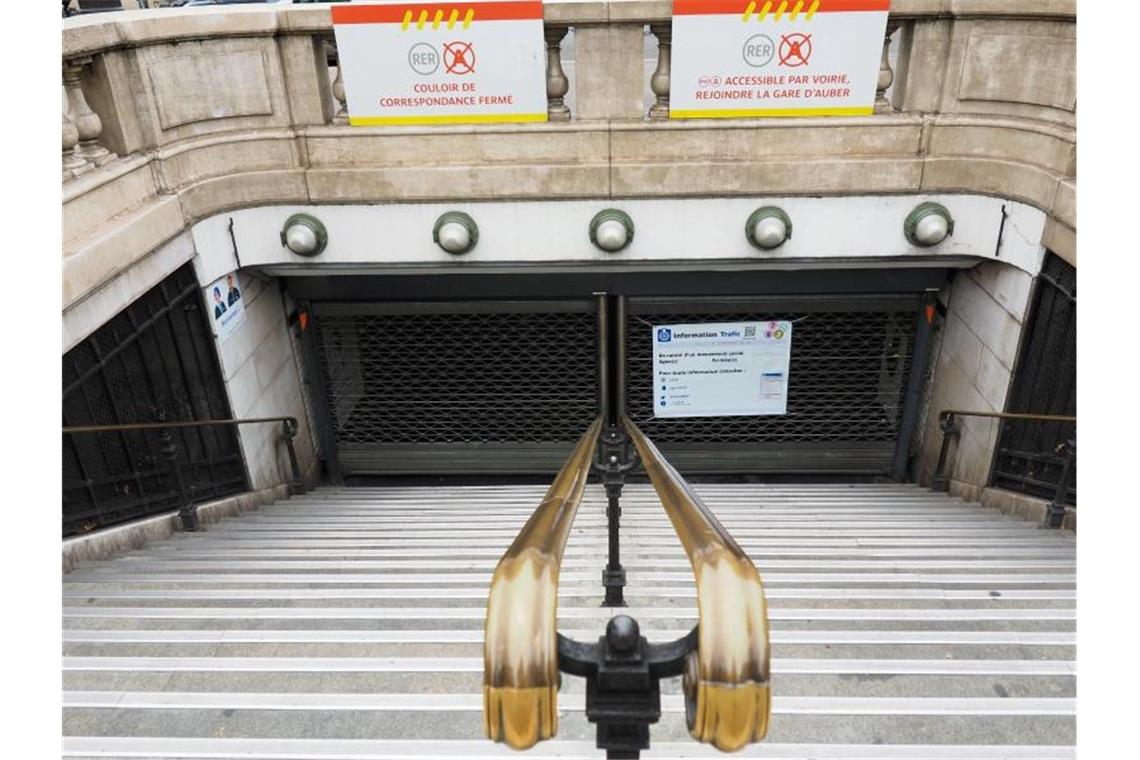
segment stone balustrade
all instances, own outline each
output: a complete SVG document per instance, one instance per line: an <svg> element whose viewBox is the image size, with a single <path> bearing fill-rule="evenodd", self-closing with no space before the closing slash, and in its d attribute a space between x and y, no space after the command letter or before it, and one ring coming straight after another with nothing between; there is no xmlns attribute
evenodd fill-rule
<svg viewBox="0 0 1140 760"><path fill-rule="evenodd" d="M671 42L671 0L549 0L544 4L549 123L350 128L328 6L320 4L132 11L67 19L63 31L64 110L62 131L65 225L65 308L69 308L199 220L222 211L261 205L423 201L969 192L1023 201L1048 213L1045 244L1064 255L1075 257L1075 0L893 0L873 117L668 121ZM645 55L647 39L656 41L655 61Z"/></svg>

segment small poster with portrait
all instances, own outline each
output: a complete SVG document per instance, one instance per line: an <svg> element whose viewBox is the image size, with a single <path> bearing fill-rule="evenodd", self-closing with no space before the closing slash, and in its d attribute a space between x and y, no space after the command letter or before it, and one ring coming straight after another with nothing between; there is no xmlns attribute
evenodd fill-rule
<svg viewBox="0 0 1140 760"><path fill-rule="evenodd" d="M238 273L234 271L216 280L207 287L205 293L207 309L211 317L215 333L222 343L238 331L245 320L245 306Z"/></svg>

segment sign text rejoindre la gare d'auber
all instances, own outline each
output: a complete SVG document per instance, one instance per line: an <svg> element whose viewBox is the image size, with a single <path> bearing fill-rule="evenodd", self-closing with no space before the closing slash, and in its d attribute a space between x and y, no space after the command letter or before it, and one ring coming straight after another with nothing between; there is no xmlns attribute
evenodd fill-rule
<svg viewBox="0 0 1140 760"><path fill-rule="evenodd" d="M458 2L394 2L332 6L331 12L351 125L409 124L546 121L547 115L542 0L462 0Z"/></svg>
<svg viewBox="0 0 1140 760"><path fill-rule="evenodd" d="M784 116L865 115L872 114L889 8L889 0L673 0L670 118L718 118Z"/></svg>

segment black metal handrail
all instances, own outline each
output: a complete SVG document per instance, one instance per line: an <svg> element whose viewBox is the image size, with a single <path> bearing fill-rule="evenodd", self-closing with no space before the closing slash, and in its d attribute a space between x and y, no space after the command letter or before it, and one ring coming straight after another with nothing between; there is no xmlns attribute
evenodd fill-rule
<svg viewBox="0 0 1140 760"><path fill-rule="evenodd" d="M1048 422L1077 423L1077 416L1048 414L975 411L948 409L939 413L939 427L943 434L939 455L931 482L931 490L948 491L948 477L945 472L951 438L960 437L961 429L956 420L961 417L972 417L1033 422ZM1076 448L1075 435L1058 443L1054 453L1065 456L1060 478L1052 502L1048 505L1044 523L1048 527L1056 528L1061 527L1065 513L1075 511L1075 507L1069 507L1065 504L1072 477Z"/></svg>
<svg viewBox="0 0 1140 760"><path fill-rule="evenodd" d="M288 487L290 495L304 492L303 483L294 443L299 427L297 418L290 416L272 416L268 417L137 423L62 427L62 434L120 433L153 430L160 431L163 445L161 451L169 463L173 472L180 505L179 512L184 530L193 531L199 529L196 507L188 497L179 462L179 450L170 431L174 429L216 427L237 427L242 425L272 423L281 423L291 470L291 480Z"/></svg>

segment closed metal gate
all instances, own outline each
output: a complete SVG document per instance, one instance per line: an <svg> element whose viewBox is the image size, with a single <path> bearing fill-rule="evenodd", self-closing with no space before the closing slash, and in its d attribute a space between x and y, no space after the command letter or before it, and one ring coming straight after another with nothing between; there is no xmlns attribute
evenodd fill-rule
<svg viewBox="0 0 1140 760"><path fill-rule="evenodd" d="M916 329L918 295L865 297L694 299L630 298L628 328L629 412L675 464L689 472L777 472L887 474L899 435ZM597 412L598 351L595 301L443 302L407 304L313 303L316 357L327 403L326 449L334 448L341 474L549 473L556 470ZM650 324L785 319L794 321L787 416L653 420Z"/></svg>
<svg viewBox="0 0 1140 760"><path fill-rule="evenodd" d="M212 338L203 315L200 288L189 263L166 278L63 356L63 427L230 418L230 410ZM161 431L63 434L63 533L64 537L175 509L181 505L171 464L164 456ZM234 431L221 428L172 430L190 497L196 501L219 497L246 489L246 468Z"/></svg>
<svg viewBox="0 0 1140 760"><path fill-rule="evenodd" d="M551 302L456 302L389 305L377 304L315 304L313 310L318 352L341 472L346 475L397 473L519 473L556 471L578 438L597 414L596 310L592 301Z"/></svg>
<svg viewBox="0 0 1140 760"><path fill-rule="evenodd" d="M717 471L887 474L899 435L916 331L917 296L856 299L829 297L765 299L704 299L696 301L632 299L628 327L629 413L675 465L687 472ZM793 322L787 415L653 419L652 324L667 324L786 320Z"/></svg>
<svg viewBox="0 0 1140 760"><path fill-rule="evenodd" d="M1076 269L1050 252L1038 276L1007 404L1006 412L1076 416ZM1075 423L1005 421L1000 428L991 483L998 487L1015 490L1045 498L1054 498L1065 461L1063 446L1076 435ZM1069 503L1076 501L1076 471L1074 462L1068 495Z"/></svg>

